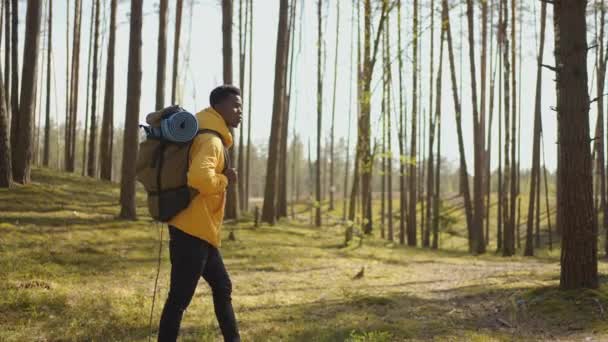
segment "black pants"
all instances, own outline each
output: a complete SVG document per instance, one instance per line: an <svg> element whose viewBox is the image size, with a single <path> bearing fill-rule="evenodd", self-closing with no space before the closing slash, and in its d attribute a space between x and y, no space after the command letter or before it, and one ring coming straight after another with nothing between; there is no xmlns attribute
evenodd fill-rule
<svg viewBox="0 0 608 342"><path fill-rule="evenodd" d="M170 240L170 253L171 267L170 290L161 317L159 329L158 341L162 342L171 341L176 341L184 311L188 306L193 296L201 275L211 287L216 316L225 341L240 341L237 324L231 301L232 284L226 270L219 250L205 241L185 233L175 227L169 226Z"/></svg>

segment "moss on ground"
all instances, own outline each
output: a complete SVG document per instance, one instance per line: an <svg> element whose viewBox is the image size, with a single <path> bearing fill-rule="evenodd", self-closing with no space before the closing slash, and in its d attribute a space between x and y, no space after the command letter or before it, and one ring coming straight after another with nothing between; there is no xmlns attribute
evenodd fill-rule
<svg viewBox="0 0 608 342"><path fill-rule="evenodd" d="M608 340L608 283L604 277L598 290L564 292L557 290L559 279L559 251L540 250L537 258L514 257L505 259L490 253L476 258L467 254L462 232L455 223L452 246L446 231L442 238L442 251L405 247L374 237L365 237L361 245L356 238L349 246L343 247L344 228L339 219L340 213L326 214L328 225L321 228L311 228L305 206L300 206L295 219L255 229L248 218L227 225L225 231L234 230L236 241L225 241L222 251L234 284L233 298L244 341L392 341L415 340L455 341ZM144 193L137 193L139 221L117 220L119 188L114 184L36 168L33 184L0 191L0 341L145 341L154 334L167 291L169 271L166 230L164 231L158 294L154 310L152 332L149 323L158 257L160 227L147 219ZM217 341L219 337L208 287L201 281L183 322L182 341ZM606 275L608 266L602 261L599 270Z"/></svg>

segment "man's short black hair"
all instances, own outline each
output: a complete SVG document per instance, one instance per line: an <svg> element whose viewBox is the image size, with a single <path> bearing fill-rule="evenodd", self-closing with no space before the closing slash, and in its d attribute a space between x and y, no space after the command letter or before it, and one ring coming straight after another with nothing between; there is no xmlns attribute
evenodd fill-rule
<svg viewBox="0 0 608 342"><path fill-rule="evenodd" d="M224 85L216 87L210 94L210 105L213 107L220 103L231 95L240 96L241 92L239 88L235 86L231 85Z"/></svg>

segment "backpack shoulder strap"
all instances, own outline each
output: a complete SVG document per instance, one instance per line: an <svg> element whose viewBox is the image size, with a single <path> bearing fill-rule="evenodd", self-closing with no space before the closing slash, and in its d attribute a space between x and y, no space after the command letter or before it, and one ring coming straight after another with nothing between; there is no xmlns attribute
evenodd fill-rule
<svg viewBox="0 0 608 342"><path fill-rule="evenodd" d="M197 135L203 134L205 133L209 133L218 137L222 142L222 146L223 146L224 150L224 170L231 167L231 161L229 157L228 150L223 144L223 140L221 134L218 132L214 130L210 129L202 129L198 130Z"/></svg>

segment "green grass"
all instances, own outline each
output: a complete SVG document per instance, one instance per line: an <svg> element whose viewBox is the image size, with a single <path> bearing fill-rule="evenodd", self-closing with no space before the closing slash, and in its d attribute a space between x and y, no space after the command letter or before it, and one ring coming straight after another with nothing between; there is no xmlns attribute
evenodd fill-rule
<svg viewBox="0 0 608 342"><path fill-rule="evenodd" d="M455 224L453 247L444 232L441 251L403 247L372 236L343 247L344 226L330 216L330 224L319 229L309 227L309 212L302 212L296 219L254 229L248 219L225 227L235 232L237 241L224 241L222 251L234 285L233 299L244 341L397 341L408 340L467 341L594 340L608 340L608 284L602 276L600 290L565 292L557 290L559 279L559 252L540 251L541 257L529 258L518 256L505 259L490 253L476 257L467 255L459 224ZM36 168L33 184L0 191L0 341L144 341L155 334L160 312L167 293L169 267L166 230L163 235L162 261L152 331L148 327L157 263L160 228L147 219L144 194L138 193L138 221L117 220L119 190L117 185ZM208 288L202 280L183 321L181 341L216 341L220 339ZM608 266L601 261L599 270L606 275ZM352 278L363 269L365 275L359 279Z"/></svg>

